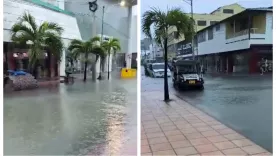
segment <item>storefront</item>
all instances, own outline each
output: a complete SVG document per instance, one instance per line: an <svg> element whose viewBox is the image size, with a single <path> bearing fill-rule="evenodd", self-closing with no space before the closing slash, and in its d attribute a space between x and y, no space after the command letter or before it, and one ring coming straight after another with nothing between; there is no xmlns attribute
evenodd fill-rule
<svg viewBox="0 0 276 156"><path fill-rule="evenodd" d="M4 72L7 72L7 70L18 70L30 72L29 69L29 58L28 53L29 49L26 47L17 45L10 42L4 42ZM58 61L53 57L55 56L49 56L50 54L45 50L40 53L41 55L37 63L37 70L36 77L39 78L43 78L56 77L59 75L58 66Z"/></svg>

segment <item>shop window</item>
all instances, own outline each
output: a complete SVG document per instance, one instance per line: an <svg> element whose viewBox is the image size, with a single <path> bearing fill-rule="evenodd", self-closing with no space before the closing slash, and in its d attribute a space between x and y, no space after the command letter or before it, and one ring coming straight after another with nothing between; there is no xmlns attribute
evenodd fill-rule
<svg viewBox="0 0 276 156"><path fill-rule="evenodd" d="M206 26L207 24L207 22L203 20L198 20L197 23L198 26Z"/></svg>
<svg viewBox="0 0 276 156"><path fill-rule="evenodd" d="M223 9L223 13L228 14L233 14L234 12L234 10L232 9Z"/></svg>

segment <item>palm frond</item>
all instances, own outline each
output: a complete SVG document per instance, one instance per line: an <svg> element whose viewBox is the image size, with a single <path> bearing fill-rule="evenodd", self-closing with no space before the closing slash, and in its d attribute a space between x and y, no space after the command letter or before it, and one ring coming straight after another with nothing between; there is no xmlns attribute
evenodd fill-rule
<svg viewBox="0 0 276 156"><path fill-rule="evenodd" d="M101 38L97 36L92 38L89 40L89 41L94 44L94 43L102 41L101 40Z"/></svg>
<svg viewBox="0 0 276 156"><path fill-rule="evenodd" d="M106 53L104 48L100 46L95 46L94 48L93 46L91 53L92 53L101 57L107 56L106 55Z"/></svg>
<svg viewBox="0 0 276 156"><path fill-rule="evenodd" d="M80 40L75 39L73 40L72 40L68 48L69 51L73 51L72 50L77 48L79 49L82 49L82 44L84 43Z"/></svg>
<svg viewBox="0 0 276 156"><path fill-rule="evenodd" d="M113 49L113 54L116 54L116 52L121 50L120 42L119 39L115 38L113 38L108 41L103 42L101 46L109 53L112 52Z"/></svg>
<svg viewBox="0 0 276 156"><path fill-rule="evenodd" d="M61 35L64 30L62 27L60 27L57 23L49 22L51 23L47 22L43 22L40 26L38 32L42 33L42 34L47 32L58 33L56 34Z"/></svg>
<svg viewBox="0 0 276 156"><path fill-rule="evenodd" d="M194 24L192 19L185 13L179 8L173 8L168 11L167 21L170 26L172 26L176 27L177 31L175 33L175 38L179 38L182 35L184 35L186 40L190 41L194 32Z"/></svg>
<svg viewBox="0 0 276 156"><path fill-rule="evenodd" d="M27 12L25 12L19 19L19 21L20 19L19 24L24 25L26 23L29 25L32 30L32 31L36 33L37 31L38 26L37 25L35 19L32 15Z"/></svg>
<svg viewBox="0 0 276 156"><path fill-rule="evenodd" d="M44 42L45 46L49 48L52 54L53 54L60 62L63 54L64 46L64 45L62 41L62 38L58 35L57 35L54 33L53 33L47 32L49 33L45 33L44 38Z"/></svg>
<svg viewBox="0 0 276 156"><path fill-rule="evenodd" d="M152 39L151 28L152 26L156 27L160 29L166 29L167 27L166 18L166 14L159 9L157 8L151 8L151 10L147 11L143 14L142 21L142 30L145 35L151 39Z"/></svg>
<svg viewBox="0 0 276 156"><path fill-rule="evenodd" d="M11 29L11 32L12 38L16 38L16 36L26 36L26 38L30 39L28 40L32 40L34 39L36 35L34 31L30 28L25 25L19 24L21 23L17 23L13 25Z"/></svg>
<svg viewBox="0 0 276 156"><path fill-rule="evenodd" d="M13 33L11 37L11 40L17 44L24 45L26 45L26 42L30 40L33 41L33 37L31 36L27 33L23 33L17 34L18 33Z"/></svg>

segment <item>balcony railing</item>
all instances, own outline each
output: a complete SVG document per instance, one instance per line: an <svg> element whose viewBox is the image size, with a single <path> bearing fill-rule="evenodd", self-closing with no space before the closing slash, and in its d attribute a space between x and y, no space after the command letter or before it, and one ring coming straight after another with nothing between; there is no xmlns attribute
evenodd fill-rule
<svg viewBox="0 0 276 156"><path fill-rule="evenodd" d="M249 30L250 29L246 29L238 32L232 33L234 34L229 34L227 35L227 39L234 38L240 36L247 35ZM264 32L261 32L261 30L257 28L251 28L250 31L251 34L264 34Z"/></svg>

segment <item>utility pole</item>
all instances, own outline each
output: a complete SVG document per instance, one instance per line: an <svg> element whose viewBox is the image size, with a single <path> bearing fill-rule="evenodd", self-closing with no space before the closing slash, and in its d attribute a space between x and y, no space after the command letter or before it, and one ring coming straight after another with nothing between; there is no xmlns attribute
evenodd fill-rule
<svg viewBox="0 0 276 156"><path fill-rule="evenodd" d="M92 30L93 28L92 32L92 36L96 36L96 17L95 13L98 9L98 7L97 0L92 1L94 2L88 2L89 6L89 10L93 13L93 17ZM93 71L92 78L95 82L96 78L96 65L95 63Z"/></svg>
<svg viewBox="0 0 276 156"><path fill-rule="evenodd" d="M102 25L101 36L101 44L103 41L103 36L104 22L104 18L105 10L105 6L103 6L102 18L102 22L101 27Z"/></svg>
<svg viewBox="0 0 276 156"><path fill-rule="evenodd" d="M192 48L193 60L195 60L194 47L194 31L192 34ZM191 1L191 16L193 24L194 27L195 25L193 15L193 0L189 0Z"/></svg>

